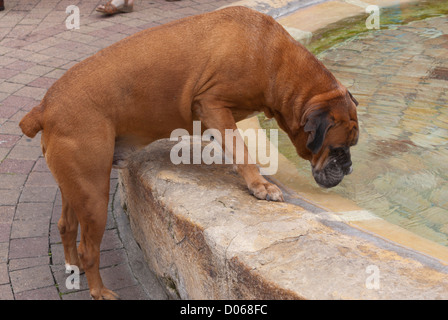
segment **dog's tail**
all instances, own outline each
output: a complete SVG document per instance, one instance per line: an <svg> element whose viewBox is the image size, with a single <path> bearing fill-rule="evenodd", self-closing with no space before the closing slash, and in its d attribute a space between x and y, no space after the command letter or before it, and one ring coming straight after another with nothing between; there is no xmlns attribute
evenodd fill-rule
<svg viewBox="0 0 448 320"><path fill-rule="evenodd" d="M23 133L27 136L31 138L35 137L37 133L43 129L42 122L43 112L44 106L43 108L43 103L42 103L37 106L33 108L30 112L25 115L20 122L19 125Z"/></svg>

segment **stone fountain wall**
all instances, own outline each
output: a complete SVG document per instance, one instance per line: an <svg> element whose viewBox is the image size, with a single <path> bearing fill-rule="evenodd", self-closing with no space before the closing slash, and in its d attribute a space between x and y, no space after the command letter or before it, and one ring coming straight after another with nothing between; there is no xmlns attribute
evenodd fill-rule
<svg viewBox="0 0 448 320"><path fill-rule="evenodd" d="M312 213L298 206L288 203L275 203L255 199L248 192L243 180L227 165L173 165L169 157L173 142L162 140L152 144L137 155L120 175L120 186L122 193L122 204L129 216L135 238L142 249L148 264L173 298L190 299L421 299L448 298L448 280L446 266L433 259L362 232L334 219L325 213Z"/></svg>

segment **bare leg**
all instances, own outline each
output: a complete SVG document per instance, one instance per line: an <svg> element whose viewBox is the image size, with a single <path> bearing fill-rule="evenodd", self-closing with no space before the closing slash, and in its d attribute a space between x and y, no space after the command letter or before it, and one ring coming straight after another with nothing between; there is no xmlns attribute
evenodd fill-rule
<svg viewBox="0 0 448 320"><path fill-rule="evenodd" d="M103 5L99 5L96 9L96 11L109 15L112 15L118 13L124 13L133 11L133 0L109 0L108 2Z"/></svg>

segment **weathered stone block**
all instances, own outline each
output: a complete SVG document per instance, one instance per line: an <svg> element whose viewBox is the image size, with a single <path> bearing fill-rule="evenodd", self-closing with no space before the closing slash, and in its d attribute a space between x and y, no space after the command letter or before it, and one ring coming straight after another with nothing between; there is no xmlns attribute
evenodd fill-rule
<svg viewBox="0 0 448 320"><path fill-rule="evenodd" d="M355 229L325 213L311 213L300 207L287 203L276 203L256 199L250 195L243 180L227 165L173 165L169 156L173 143L162 139L152 144L134 157L127 169L121 170L119 183L122 193L122 204L129 216L134 235L145 255L148 265L164 284L173 297L185 299L419 299L448 298L448 280L446 266L438 261Z"/></svg>

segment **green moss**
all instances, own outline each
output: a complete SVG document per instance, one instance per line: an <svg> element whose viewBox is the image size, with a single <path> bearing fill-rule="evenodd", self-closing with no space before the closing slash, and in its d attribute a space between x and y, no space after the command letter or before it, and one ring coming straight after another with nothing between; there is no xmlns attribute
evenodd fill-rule
<svg viewBox="0 0 448 320"><path fill-rule="evenodd" d="M394 26L406 24L410 22L444 15L448 15L448 1L434 0L425 0L415 3L388 7L380 9L380 29L388 29ZM369 14L366 13L341 20L315 32L310 43L306 46L310 51L316 55L332 47L337 44L347 40L359 34L372 31L366 28L365 22Z"/></svg>
<svg viewBox="0 0 448 320"><path fill-rule="evenodd" d="M180 300L180 294L178 290L175 282L170 276L166 275L166 276L161 277L162 281L169 290L169 291L173 292Z"/></svg>

